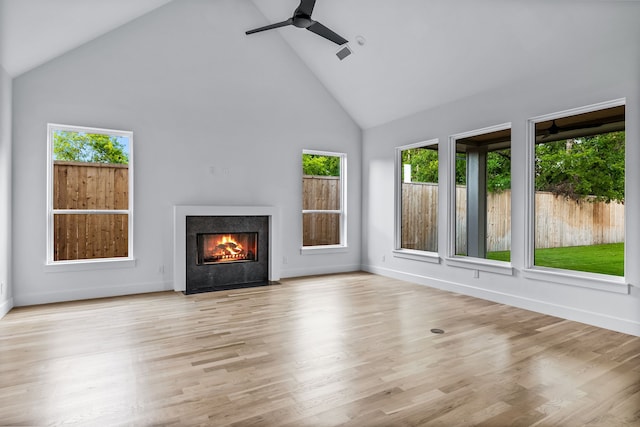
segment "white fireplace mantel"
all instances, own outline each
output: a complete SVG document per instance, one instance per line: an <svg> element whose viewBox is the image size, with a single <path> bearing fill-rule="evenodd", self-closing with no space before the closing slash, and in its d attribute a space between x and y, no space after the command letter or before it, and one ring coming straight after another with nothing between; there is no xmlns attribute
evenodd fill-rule
<svg viewBox="0 0 640 427"><path fill-rule="evenodd" d="M280 230L279 209L271 206L213 206L191 205L174 205L174 255L173 259L174 279L174 291L186 291L186 216L269 216L269 273L268 277L270 281L280 281L280 263L276 262L280 258Z"/></svg>

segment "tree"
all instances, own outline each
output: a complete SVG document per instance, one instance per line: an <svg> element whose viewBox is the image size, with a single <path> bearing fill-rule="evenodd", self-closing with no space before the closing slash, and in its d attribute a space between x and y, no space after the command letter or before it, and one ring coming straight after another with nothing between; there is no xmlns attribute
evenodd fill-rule
<svg viewBox="0 0 640 427"><path fill-rule="evenodd" d="M340 176L340 157L336 156L330 156L307 154L303 154L303 175L324 176Z"/></svg>
<svg viewBox="0 0 640 427"><path fill-rule="evenodd" d="M438 183L438 151L435 149L426 147L422 148L416 148L404 150L402 152L402 165L407 164L411 165L411 182Z"/></svg>
<svg viewBox="0 0 640 427"><path fill-rule="evenodd" d="M53 147L55 160L97 163L120 164L128 164L129 160L125 146L114 136L102 134L91 134L69 131L55 131L54 136Z"/></svg>
<svg viewBox="0 0 640 427"><path fill-rule="evenodd" d="M505 149L487 153L487 192L500 192L511 188L511 149Z"/></svg>
<svg viewBox="0 0 640 427"><path fill-rule="evenodd" d="M547 191L573 199L578 200L588 197L591 201L619 202L624 204L625 144L625 132L614 132L609 133L536 145L535 187L536 191Z"/></svg>
<svg viewBox="0 0 640 427"><path fill-rule="evenodd" d="M593 201L617 202L624 203L625 147L625 132L621 131L567 140L536 144L535 151L535 191L546 191L577 200L588 198ZM438 182L438 150L426 147L402 150L402 164L411 164L412 182ZM487 192L503 191L511 188L511 149L504 149L487 153ZM464 153L457 153L455 163L455 177L456 185L466 185L466 157Z"/></svg>

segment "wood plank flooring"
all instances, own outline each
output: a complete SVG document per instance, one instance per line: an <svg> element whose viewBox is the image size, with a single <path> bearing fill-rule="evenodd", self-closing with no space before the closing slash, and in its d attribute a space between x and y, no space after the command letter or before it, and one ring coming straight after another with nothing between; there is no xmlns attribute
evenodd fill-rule
<svg viewBox="0 0 640 427"><path fill-rule="evenodd" d="M187 296L169 292L13 309L0 323L0 425L165 426L422 426L640 426L640 338L493 303L365 273L357 273L284 280L281 285ZM445 334L431 334L431 328L442 328Z"/></svg>

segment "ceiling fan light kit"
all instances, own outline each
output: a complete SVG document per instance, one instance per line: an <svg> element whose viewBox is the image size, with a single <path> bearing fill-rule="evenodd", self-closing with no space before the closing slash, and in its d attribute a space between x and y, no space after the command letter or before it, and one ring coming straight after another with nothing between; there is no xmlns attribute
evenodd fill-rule
<svg viewBox="0 0 640 427"><path fill-rule="evenodd" d="M287 26L294 26L298 28L306 29L318 35L339 45L347 44L347 40L319 22L312 19L311 17L315 4L315 0L301 0L300 4L295 10L292 17L284 21L246 31L247 35ZM349 49L349 53L343 57L347 57L351 52Z"/></svg>

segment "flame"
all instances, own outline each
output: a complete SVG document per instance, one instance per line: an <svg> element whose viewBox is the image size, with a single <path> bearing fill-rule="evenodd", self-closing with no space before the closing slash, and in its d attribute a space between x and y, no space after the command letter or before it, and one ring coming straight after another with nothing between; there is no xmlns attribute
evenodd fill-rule
<svg viewBox="0 0 640 427"><path fill-rule="evenodd" d="M214 246L209 248L210 252L215 253L221 251L223 255L237 255L243 253L244 251L243 247L235 241L231 235L226 235L221 238Z"/></svg>
<svg viewBox="0 0 640 427"><path fill-rule="evenodd" d="M205 253L205 259L209 259L209 262L232 261L244 260L248 258L249 254L241 244L235 239L233 235L229 234L227 235L218 236L215 240L212 238L207 239L206 244L206 248L203 248Z"/></svg>

